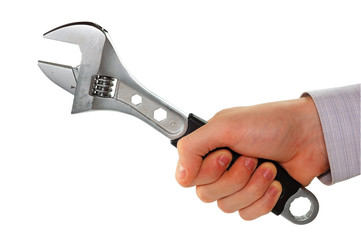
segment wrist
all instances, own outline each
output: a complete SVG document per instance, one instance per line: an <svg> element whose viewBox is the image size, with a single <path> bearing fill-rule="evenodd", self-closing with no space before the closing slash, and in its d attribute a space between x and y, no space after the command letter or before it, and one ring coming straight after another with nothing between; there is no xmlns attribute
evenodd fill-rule
<svg viewBox="0 0 361 240"><path fill-rule="evenodd" d="M302 156L304 167L300 168L308 172L304 174L310 178L303 182L305 186L308 185L310 181L314 178L319 176L328 171L330 167L327 155L326 145L325 142L321 122L317 110L316 106L311 97L306 96L296 100L298 105L292 108L294 112L295 120L299 129L300 133L300 146L298 154Z"/></svg>

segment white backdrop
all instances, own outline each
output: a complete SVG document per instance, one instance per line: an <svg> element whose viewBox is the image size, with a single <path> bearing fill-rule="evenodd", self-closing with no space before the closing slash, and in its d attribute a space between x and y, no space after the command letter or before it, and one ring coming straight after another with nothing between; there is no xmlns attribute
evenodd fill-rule
<svg viewBox="0 0 361 240"><path fill-rule="evenodd" d="M316 178L308 188L317 195L320 202L320 214L314 222L305 226L297 226L271 214L252 222L245 222L236 214L226 214L220 211L215 204L204 204L197 198L193 188L185 189L176 184L174 176L178 153L162 135L135 118L116 112L100 111L71 115L72 96L49 81L37 67L37 59L77 65L81 56L76 47L43 39L42 34L60 25L76 21L93 21L107 29L126 67L143 85L186 112L192 112L207 120L223 108L296 98L304 91L359 83L361 75L361 3L357 1L187 1L142 1L138 0L98 1L35 1L12 1L1 7L0 67L3 79L0 97L1 110L0 159L0 239L149 239L238 239L261 238L275 239L334 238L355 239L359 234L359 218L361 214L360 177L331 186L324 186Z"/></svg>

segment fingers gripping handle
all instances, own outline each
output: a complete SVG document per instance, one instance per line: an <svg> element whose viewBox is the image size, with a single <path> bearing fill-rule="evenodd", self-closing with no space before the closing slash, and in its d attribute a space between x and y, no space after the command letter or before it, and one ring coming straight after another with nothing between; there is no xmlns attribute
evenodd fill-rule
<svg viewBox="0 0 361 240"><path fill-rule="evenodd" d="M311 192L306 189L289 175L286 170L281 167L277 162L265 159L258 159L258 166L265 162L270 162L274 164L277 169L277 174L275 179L281 183L282 187L282 193L278 201L272 211L275 215L281 215L292 222L296 224L306 224L314 220L318 214L319 206L317 199ZM292 202L300 197L307 198L310 202L310 207L308 211L300 216L295 216L291 211L291 206ZM206 124L206 121L203 120L192 114L190 114L188 118L188 128L186 132L183 137L187 135ZM238 158L241 155L228 148L225 148L232 152L233 157L231 162L228 168L229 169ZM180 138L176 139L170 141L172 145L177 146L177 143Z"/></svg>

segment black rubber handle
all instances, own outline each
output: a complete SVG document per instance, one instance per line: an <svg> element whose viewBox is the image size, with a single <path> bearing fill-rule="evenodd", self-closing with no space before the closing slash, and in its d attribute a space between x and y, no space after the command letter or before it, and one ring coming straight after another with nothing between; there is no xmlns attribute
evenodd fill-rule
<svg viewBox="0 0 361 240"><path fill-rule="evenodd" d="M258 166L265 162L271 162L276 166L277 170L277 174L275 179L281 183L283 191L278 201L272 211L274 214L278 215L282 213L285 207L287 200L291 198L302 186L302 185L295 180L288 174L286 170L281 167L277 162L271 160L263 159L258 159ZM200 118L192 114L190 114L188 118L188 128L186 132L183 137L189 134L206 124L206 122ZM229 169L232 165L238 158L241 155L228 148L224 148L232 152L233 157L231 162L228 168ZM178 142L180 138L173 140L172 139L170 143L176 147ZM213 151L218 150L217 148Z"/></svg>

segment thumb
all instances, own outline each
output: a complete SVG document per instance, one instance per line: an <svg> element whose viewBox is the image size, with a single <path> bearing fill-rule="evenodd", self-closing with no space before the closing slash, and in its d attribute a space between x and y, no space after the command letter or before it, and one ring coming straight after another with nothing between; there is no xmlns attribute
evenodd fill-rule
<svg viewBox="0 0 361 240"><path fill-rule="evenodd" d="M222 135L222 131L218 131L216 126L214 124L208 123L196 130L190 134L184 137L178 142L177 147L179 155L179 159L176 172L176 178L179 184L185 187L192 186L193 181L195 180L201 168L204 156L213 150L217 148L226 147L227 145L221 140L225 138Z"/></svg>

